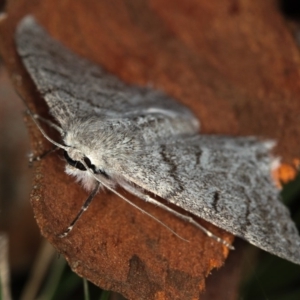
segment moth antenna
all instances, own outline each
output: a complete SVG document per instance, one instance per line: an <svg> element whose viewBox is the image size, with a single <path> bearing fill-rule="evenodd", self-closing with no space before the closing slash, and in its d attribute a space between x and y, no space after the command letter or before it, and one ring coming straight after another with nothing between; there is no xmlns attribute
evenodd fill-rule
<svg viewBox="0 0 300 300"><path fill-rule="evenodd" d="M37 114L33 114L34 118L38 119L45 123L52 128L54 128L56 130L63 136L65 133L61 127L60 127L56 124L44 118Z"/></svg>
<svg viewBox="0 0 300 300"><path fill-rule="evenodd" d="M40 131L43 136L51 143L59 148L64 149L66 152L70 147L65 146L60 144L56 142L47 135L36 119L39 118L44 120L47 121L48 125L49 123L53 124L49 126L56 128L63 136L64 133L62 129L60 127L53 123L41 117L36 114L32 113L26 102L19 92L17 90L17 93L22 100L24 104L26 107L28 115L30 116L37 127ZM53 126L54 124L55 126L55 127Z"/></svg>
<svg viewBox="0 0 300 300"><path fill-rule="evenodd" d="M146 194L144 194L139 188L141 187L135 188L128 184L125 184L121 186L129 192L134 195L164 210L174 215L178 218L190 223L203 232L209 237L224 245L231 250L235 250L235 248L226 241L223 239L217 236L194 220L191 216L187 216L181 213L180 213L173 209L158 201Z"/></svg>
<svg viewBox="0 0 300 300"><path fill-rule="evenodd" d="M69 151L67 150L71 147L65 146L56 142L48 136L44 130L40 125L39 123L36 119L35 114L33 114L27 107L27 112L30 116L37 127L40 131L43 136L51 143L59 148L64 149L62 150Z"/></svg>
<svg viewBox="0 0 300 300"><path fill-rule="evenodd" d="M135 204L128 199L124 196L116 191L116 190L112 188L108 185L103 182L98 178L95 175L86 164L83 160L81 161L80 161L91 175L100 183L106 188L122 199L135 208L146 215L150 217L163 226L171 232L176 236L182 240L186 242L188 242L190 241L186 239L181 236L168 226L158 219L152 215Z"/></svg>
<svg viewBox="0 0 300 300"><path fill-rule="evenodd" d="M131 188L126 189L127 186L123 187L128 191L140 198L145 200L145 201L153 204L171 213L177 217L192 224L203 232L209 237L224 245L231 250L235 250L234 246L230 245L228 242L217 236L203 226L196 222L192 217L184 215L172 209L149 196L146 197L140 193L134 193ZM128 199L119 193L115 190L99 180L94 174L87 166L84 161L80 161L85 167L92 175L95 179L108 189L114 193L128 203L143 213L149 216L157 222L162 225L178 237L183 240L188 242L190 242L182 237L168 226L158 219L149 213L139 207L133 203Z"/></svg>

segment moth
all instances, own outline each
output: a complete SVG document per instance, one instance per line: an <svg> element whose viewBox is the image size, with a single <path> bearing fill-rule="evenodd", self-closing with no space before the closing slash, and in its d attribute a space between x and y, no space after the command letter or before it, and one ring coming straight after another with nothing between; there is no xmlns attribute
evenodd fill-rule
<svg viewBox="0 0 300 300"><path fill-rule="evenodd" d="M153 89L126 84L100 67L73 53L51 37L31 16L26 16L18 26L15 38L18 52L27 70L57 123L52 125L60 132L63 143L58 143L45 136L65 152L67 173L77 178L91 194L77 216L63 235L67 234L102 186L123 197L114 190L118 186L146 201L153 203L196 225L208 234L229 247L227 243L200 226L190 217L182 215L155 199L158 196L211 223L246 240L252 244L271 253L300 265L300 237L287 209L280 201L279 192L271 178L271 171L278 162L270 153L274 143L270 141L262 141L254 137L235 137L199 134L199 122L190 110L162 92Z"/></svg>

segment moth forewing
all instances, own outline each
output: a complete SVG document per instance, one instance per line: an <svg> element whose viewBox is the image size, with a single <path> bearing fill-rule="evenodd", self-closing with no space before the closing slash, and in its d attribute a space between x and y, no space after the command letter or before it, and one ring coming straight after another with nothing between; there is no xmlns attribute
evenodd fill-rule
<svg viewBox="0 0 300 300"><path fill-rule="evenodd" d="M26 68L46 102L52 115L69 138L65 138L66 146L73 149L67 153L74 171L68 173L82 179L86 188L93 189L92 183L102 182L110 190L117 184L146 201L153 199L146 192L156 195L236 235L265 250L300 265L300 237L287 209L280 201L279 193L270 177L274 160L270 152L271 144L252 137L235 137L202 135L198 134L199 122L190 110L163 93L150 88L128 85L98 66L76 55L49 36L46 31L29 16L20 21L16 34L16 42L18 51ZM74 149L81 155L74 155Z"/></svg>

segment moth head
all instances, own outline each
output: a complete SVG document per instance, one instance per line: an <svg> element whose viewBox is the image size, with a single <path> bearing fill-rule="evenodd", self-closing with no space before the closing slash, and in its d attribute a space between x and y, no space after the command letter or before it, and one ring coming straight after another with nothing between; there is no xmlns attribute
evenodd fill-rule
<svg viewBox="0 0 300 300"><path fill-rule="evenodd" d="M69 151L64 150L64 156L66 160L67 164L65 169L67 174L74 176L77 180L81 182L85 189L89 191L94 188L97 181L93 175L97 176L101 180L109 180L109 177L106 172L96 167L87 156L86 156L80 151L71 147Z"/></svg>
<svg viewBox="0 0 300 300"><path fill-rule="evenodd" d="M91 162L89 158L85 156L81 153L79 151L70 151L70 155L65 149L64 154L64 156L68 164L69 165L74 168L83 171L88 171L82 162L83 160L85 164L86 164L88 168L92 169L96 167L91 163ZM75 153L75 157L74 155L71 155ZM73 149L71 150L75 150L77 149Z"/></svg>

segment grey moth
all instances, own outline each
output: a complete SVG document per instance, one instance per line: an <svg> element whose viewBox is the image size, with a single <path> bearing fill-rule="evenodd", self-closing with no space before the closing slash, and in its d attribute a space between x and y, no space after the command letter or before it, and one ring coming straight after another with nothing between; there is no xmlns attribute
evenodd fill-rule
<svg viewBox="0 0 300 300"><path fill-rule="evenodd" d="M73 53L51 37L30 15L22 20L18 26L15 38L19 55L38 90L47 103L50 113L58 123L53 125L61 134L63 143L52 142L64 150L66 161L66 172L78 179L91 194L81 211L63 236L67 234L98 191L101 186L116 192L115 188L119 186L134 195L185 218L158 201L156 195L194 215L200 217L264 250L300 265L300 237L287 209L281 202L278 190L272 181L271 172L278 162L269 154L273 146L273 141L262 141L254 137L235 137L199 134L199 122L190 110L162 92L153 89L126 84L100 67ZM201 227L210 236L230 247L227 243ZM193 222L193 218L187 217L187 221Z"/></svg>

